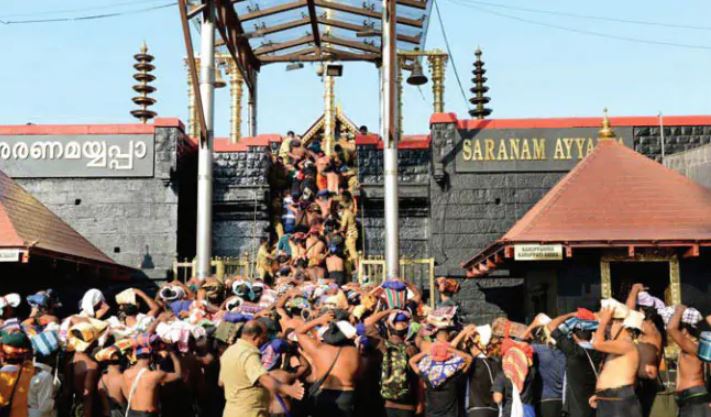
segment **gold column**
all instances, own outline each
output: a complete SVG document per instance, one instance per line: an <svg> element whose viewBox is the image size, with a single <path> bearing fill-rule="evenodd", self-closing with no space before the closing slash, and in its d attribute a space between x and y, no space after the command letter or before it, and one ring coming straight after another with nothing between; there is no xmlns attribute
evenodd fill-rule
<svg viewBox="0 0 711 417"><path fill-rule="evenodd" d="M199 127L197 111L195 101L196 103L196 97L197 89L192 84L189 67L187 63L187 58L185 59L187 71L188 97L188 135L195 138L199 137ZM200 62L200 58L194 58L196 63L196 67L199 68Z"/></svg>
<svg viewBox="0 0 711 417"><path fill-rule="evenodd" d="M330 156L333 151L335 139L335 118L336 114L335 109L335 96L334 92L335 82L335 78L331 76L325 75L324 78L324 130L323 145L325 153Z"/></svg>
<svg viewBox="0 0 711 417"><path fill-rule="evenodd" d="M228 59L228 74L230 78L231 117L230 120L230 143L236 143L241 139L242 109L243 83L243 79L241 74L238 69L236 64L230 56Z"/></svg>
<svg viewBox="0 0 711 417"><path fill-rule="evenodd" d="M445 67L447 59L447 54L438 51L428 56L428 61L430 66L432 77L432 84L434 100L434 112L439 113L444 112L444 89Z"/></svg>

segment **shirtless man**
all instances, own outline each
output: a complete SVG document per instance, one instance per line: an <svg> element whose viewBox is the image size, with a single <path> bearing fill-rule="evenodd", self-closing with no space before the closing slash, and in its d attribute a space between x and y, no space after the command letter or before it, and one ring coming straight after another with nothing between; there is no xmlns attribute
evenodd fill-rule
<svg viewBox="0 0 711 417"><path fill-rule="evenodd" d="M634 390L639 362L639 354L634 342L635 330L630 328L625 328L619 316L613 320L614 308L604 308L599 313L599 326L592 339L593 348L598 351L607 354L602 370L599 375L596 386L596 393L590 400L591 407L597 408L597 417L641 417L642 413L640 404ZM609 329L612 337L609 341L606 337L606 332L611 322Z"/></svg>
<svg viewBox="0 0 711 417"><path fill-rule="evenodd" d="M328 274L327 273L328 278L334 280L337 284L342 285L346 282L345 267L345 263L339 248L332 248L329 252L329 254L326 258L326 267Z"/></svg>
<svg viewBox="0 0 711 417"><path fill-rule="evenodd" d="M124 417L125 413L126 401L122 391L123 377L121 369L119 350L114 348L112 353L103 362L106 366L106 370L99 379L97 387L104 417Z"/></svg>
<svg viewBox="0 0 711 417"><path fill-rule="evenodd" d="M315 417L352 417L354 409L354 398L355 380L358 374L359 356L357 348L353 345L335 346L320 341L310 336L309 332L318 326L328 326L334 317L333 312L329 312L316 319L309 322L295 330L300 345L312 366L312 375L316 382L317 388L310 387L311 415Z"/></svg>
<svg viewBox="0 0 711 417"><path fill-rule="evenodd" d="M709 406L710 398L704 382L704 363L697 357L698 345L698 331L695 324L688 321L682 324L682 319L687 308L682 305L677 305L667 327L668 335L678 344L681 349L679 356L677 381L676 383L677 399L680 417L704 417L711 416L711 410Z"/></svg>
<svg viewBox="0 0 711 417"><path fill-rule="evenodd" d="M643 306L638 303L638 295L646 290L642 283L635 283L631 288L626 303L627 307L631 310L636 310L645 314L645 319L642 325L642 333L638 340L637 346L640 357L637 386L636 391L641 403L643 412L643 416L648 416L659 388L657 381L658 380L659 368L663 355L663 351L664 339L660 330L663 332L663 324L654 306Z"/></svg>
<svg viewBox="0 0 711 417"><path fill-rule="evenodd" d="M286 330L301 327L304 323L302 316L302 311L308 307L308 303L302 294L302 290L297 288L296 288L289 291L283 296L278 299L276 303L276 310L280 317L279 323L281 328ZM296 301L291 302L292 298Z"/></svg>
<svg viewBox="0 0 711 417"><path fill-rule="evenodd" d="M170 351L169 355L173 364L173 372L167 372L160 370L151 370L150 366L151 362L151 351L150 347L145 346L137 350L137 363L125 371L123 375L122 390L124 397L128 399L127 404L128 408L127 417L157 417L160 411L159 402L159 389L162 384L179 380L182 376L181 363L175 352Z"/></svg>
<svg viewBox="0 0 711 417"><path fill-rule="evenodd" d="M330 197L330 192L327 190L322 190L317 193L317 198L314 202L320 207L321 211L321 216L324 218L328 218L330 214L331 205L332 201Z"/></svg>
<svg viewBox="0 0 711 417"><path fill-rule="evenodd" d="M71 398L72 416L82 415L85 417L91 417L94 403L94 395L99 375L99 366L88 353L95 344L95 340L86 339L87 345L77 348L70 360L67 363L66 375L71 376L71 384L65 384L65 398Z"/></svg>

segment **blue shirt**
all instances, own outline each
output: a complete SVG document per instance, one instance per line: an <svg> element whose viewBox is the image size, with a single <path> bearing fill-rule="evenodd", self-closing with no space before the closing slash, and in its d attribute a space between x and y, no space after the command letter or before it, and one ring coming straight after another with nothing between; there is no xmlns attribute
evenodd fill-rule
<svg viewBox="0 0 711 417"><path fill-rule="evenodd" d="M563 388L566 365L566 361L565 354L556 348L541 344L532 344L536 357L535 363L541 383L541 399L561 399L563 396Z"/></svg>

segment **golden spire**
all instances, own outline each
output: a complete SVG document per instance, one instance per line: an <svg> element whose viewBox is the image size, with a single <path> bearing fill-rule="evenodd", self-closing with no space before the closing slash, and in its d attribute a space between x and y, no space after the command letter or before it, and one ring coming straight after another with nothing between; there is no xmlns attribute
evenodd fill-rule
<svg viewBox="0 0 711 417"><path fill-rule="evenodd" d="M148 95L155 92L156 88L149 84L157 78L151 72L156 68L151 62L155 59L152 55L148 53L148 48L146 42L144 41L138 54L134 55L136 63L133 65L137 72L132 76L138 83L133 86L133 90L140 94L131 100L140 108L130 111L130 114L145 124L156 116L156 112L148 109L155 104L156 100Z"/></svg>
<svg viewBox="0 0 711 417"><path fill-rule="evenodd" d="M599 140L615 139L616 135L611 127L610 122L608 116L608 112L607 107L603 109L604 114L602 122L602 127L599 131Z"/></svg>

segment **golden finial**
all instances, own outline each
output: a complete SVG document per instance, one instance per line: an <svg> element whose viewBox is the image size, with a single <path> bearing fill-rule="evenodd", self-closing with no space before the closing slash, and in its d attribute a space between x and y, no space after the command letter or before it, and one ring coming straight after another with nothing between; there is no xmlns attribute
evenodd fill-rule
<svg viewBox="0 0 711 417"><path fill-rule="evenodd" d="M608 116L608 112L607 107L603 109L604 114L602 122L602 127L599 131L599 139L612 139L616 138L616 134L611 127L610 122Z"/></svg>
<svg viewBox="0 0 711 417"><path fill-rule="evenodd" d="M135 62L134 67L137 72L132 76L138 83L133 86L133 90L140 94L131 99L140 108L130 111L131 115L140 120L144 124L156 116L155 112L148 109L155 104L156 100L148 95L155 92L156 88L149 84L157 78L151 73L156 67L151 63L155 58L148 53L148 48L146 42L144 41L138 54L134 55Z"/></svg>

